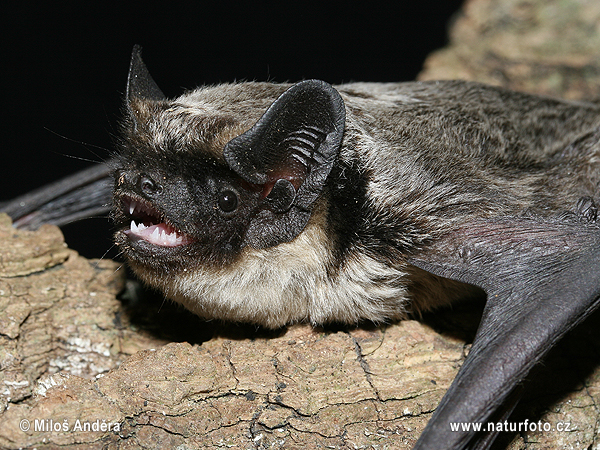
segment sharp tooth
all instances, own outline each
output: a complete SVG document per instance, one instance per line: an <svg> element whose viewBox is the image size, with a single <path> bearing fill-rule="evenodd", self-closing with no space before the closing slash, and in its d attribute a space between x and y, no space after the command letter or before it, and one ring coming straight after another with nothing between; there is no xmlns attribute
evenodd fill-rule
<svg viewBox="0 0 600 450"><path fill-rule="evenodd" d="M149 228L142 223L141 222L138 226L138 229L141 231L146 230L144 229Z"/></svg>
<svg viewBox="0 0 600 450"><path fill-rule="evenodd" d="M138 228L134 220L132 220L130 225L130 229L132 232L136 233L138 232Z"/></svg>
<svg viewBox="0 0 600 450"><path fill-rule="evenodd" d="M134 215L133 214L135 210L135 206L136 206L135 202L131 202L130 204L129 211L130 215Z"/></svg>
<svg viewBox="0 0 600 450"><path fill-rule="evenodd" d="M153 240L158 240L160 235L159 229L157 228L155 228L151 236Z"/></svg>

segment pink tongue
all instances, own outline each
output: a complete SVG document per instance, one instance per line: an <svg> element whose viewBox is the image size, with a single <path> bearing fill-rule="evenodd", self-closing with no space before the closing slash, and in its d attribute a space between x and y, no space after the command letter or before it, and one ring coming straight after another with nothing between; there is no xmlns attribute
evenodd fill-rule
<svg viewBox="0 0 600 450"><path fill-rule="evenodd" d="M154 245L166 247L173 247L183 245L188 243L188 239L180 235L171 227L164 223L153 225L146 227L142 224L137 225L133 221L129 230L124 231L127 234L132 235L144 240Z"/></svg>

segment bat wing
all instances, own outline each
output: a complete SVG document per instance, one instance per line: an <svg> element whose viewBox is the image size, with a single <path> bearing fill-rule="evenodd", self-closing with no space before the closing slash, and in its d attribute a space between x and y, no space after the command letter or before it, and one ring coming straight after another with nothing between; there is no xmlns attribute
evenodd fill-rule
<svg viewBox="0 0 600 450"><path fill-rule="evenodd" d="M109 164L98 164L86 169L4 203L0 204L0 212L4 212L11 216L16 227L27 229L35 229L46 222L60 226L85 218L104 215L110 211L113 185Z"/></svg>
<svg viewBox="0 0 600 450"><path fill-rule="evenodd" d="M409 262L432 273L478 286L485 290L488 298L481 322L469 355L418 441L416 449L441 449L488 448L497 434L486 426L507 418L519 399L518 388L530 370L562 336L592 312L600 303L600 227L576 215L559 219L521 218L470 222L452 231ZM473 430L473 424L483 424L480 432ZM458 424L460 431L451 431L451 424ZM461 423L470 426L470 430L463 429Z"/></svg>

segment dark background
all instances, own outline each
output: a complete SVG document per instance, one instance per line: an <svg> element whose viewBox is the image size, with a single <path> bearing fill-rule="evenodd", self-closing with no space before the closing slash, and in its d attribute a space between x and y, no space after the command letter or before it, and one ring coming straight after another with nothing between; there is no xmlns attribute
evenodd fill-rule
<svg viewBox="0 0 600 450"><path fill-rule="evenodd" d="M122 2L118 7L105 2L72 4L53 2L31 6L21 1L3 9L2 26L4 35L2 49L3 96L2 129L3 161L0 179L0 199L8 199L73 172L107 156L117 127L132 45L143 45L145 63L166 96L175 96L198 85L240 80L296 81L308 78L320 78L333 84L350 81L404 81L414 79L428 53L446 44L448 23L462 2L458 0L439 1L278 3L248 2L241 5L227 2L159 2ZM85 226L71 225L64 229L68 243L87 256L100 256L109 247L110 225L106 219L92 219Z"/></svg>

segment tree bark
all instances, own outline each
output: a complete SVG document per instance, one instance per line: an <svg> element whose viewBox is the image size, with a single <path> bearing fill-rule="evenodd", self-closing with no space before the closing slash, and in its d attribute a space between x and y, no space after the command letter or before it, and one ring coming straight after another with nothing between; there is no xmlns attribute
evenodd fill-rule
<svg viewBox="0 0 600 450"><path fill-rule="evenodd" d="M0 353L0 447L5 448L163 448L370 448L411 449L467 354L481 311L481 305L465 303L453 309L379 328L315 329L301 324L271 333L242 326L203 322L161 298L137 301L135 286L125 280L124 269L112 261L88 261L66 247L59 229L46 225L36 232L14 231L7 216L0 217ZM600 4L595 0L565 1L469 0L452 28L450 45L429 57L420 79L462 78L482 81L527 91L571 98L600 98ZM503 433L495 447L517 449L600 448L597 436L600 420L599 314L594 315L560 344L529 382L527 393L511 420L549 424L554 430ZM569 433L555 430L558 423L570 424ZM125 289L122 301L115 297Z"/></svg>

